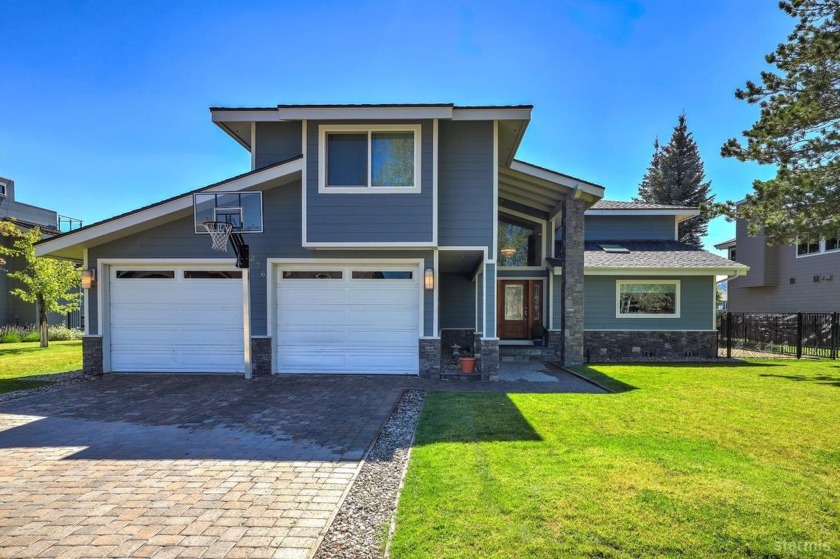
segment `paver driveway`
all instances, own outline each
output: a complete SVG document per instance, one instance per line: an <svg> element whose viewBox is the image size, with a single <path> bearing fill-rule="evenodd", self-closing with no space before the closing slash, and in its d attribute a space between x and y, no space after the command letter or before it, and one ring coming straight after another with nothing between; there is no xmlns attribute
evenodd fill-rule
<svg viewBox="0 0 840 559"><path fill-rule="evenodd" d="M225 376L195 375L110 375L99 381L69 385L60 389L0 403L0 557L308 557L358 468L359 462L400 393L403 381L362 377L269 377L251 381Z"/></svg>

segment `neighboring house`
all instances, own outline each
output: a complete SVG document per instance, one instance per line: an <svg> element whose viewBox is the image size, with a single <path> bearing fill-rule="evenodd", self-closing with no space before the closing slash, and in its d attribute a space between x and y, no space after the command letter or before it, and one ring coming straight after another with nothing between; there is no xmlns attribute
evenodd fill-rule
<svg viewBox="0 0 840 559"><path fill-rule="evenodd" d="M729 281L728 310L735 312L780 313L810 312L815 313L840 311L840 238L822 239L816 243L770 246L762 234L749 236L747 221L740 219L736 221L736 238L719 244L715 248L727 251L729 257L749 265L751 269L749 276Z"/></svg>
<svg viewBox="0 0 840 559"><path fill-rule="evenodd" d="M535 323L546 326L549 349L568 365L583 362L587 353L618 359L648 354L665 341L685 355L694 341L683 333L713 329L713 275L746 268L675 243L675 223L694 210L618 204L588 209L604 195L601 186L514 159L531 116L531 106L462 107L451 105L283 105L265 108L211 108L212 121L252 154L250 172L39 243L38 254L82 259L98 278L87 299L88 330L83 345L86 371L150 371L280 373L392 373L432 375L449 359L453 344L476 352L484 379L497 375L500 344L525 344ZM241 235L250 248L250 270L237 271L232 256L212 252L192 200L219 192L261 192L262 213ZM619 330L634 330L633 343L603 355L601 347ZM627 243L630 253L603 252L605 240ZM226 208L250 219L254 208ZM617 310L616 293L626 309Z"/></svg>
<svg viewBox="0 0 840 559"><path fill-rule="evenodd" d="M718 276L734 277L746 274L748 267L677 240L679 223L699 215L698 208L631 202L620 202L601 200L585 213L585 246L584 319L586 356L590 361L612 361L633 358L677 359L690 358L710 358L716 356L716 297Z"/></svg>
<svg viewBox="0 0 840 559"><path fill-rule="evenodd" d="M66 224L65 231L72 226L80 226L81 222L60 216L54 211L16 201L15 184L13 180L0 177L0 220L12 222L19 228L25 231L38 227L46 238L60 234L59 225L60 221ZM18 282L9 278L8 273L21 269L25 264L22 258L3 256L6 264L0 266L0 325L26 325L38 323L37 308L35 304L25 302L11 295L10 290L18 286ZM50 324L62 324L68 322L68 316L50 313L48 317ZM0 242L9 247L13 241L9 238L0 236ZM81 319L76 312L76 316L70 316L70 322L77 322Z"/></svg>

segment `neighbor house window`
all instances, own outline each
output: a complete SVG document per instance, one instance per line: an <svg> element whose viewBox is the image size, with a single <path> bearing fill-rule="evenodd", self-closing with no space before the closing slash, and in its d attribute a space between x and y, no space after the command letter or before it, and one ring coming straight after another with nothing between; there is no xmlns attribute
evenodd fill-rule
<svg viewBox="0 0 840 559"><path fill-rule="evenodd" d="M680 282L676 280L618 280L616 284L617 307L616 314L617 318L678 318L680 314Z"/></svg>
<svg viewBox="0 0 840 559"><path fill-rule="evenodd" d="M796 253L797 257L815 255L840 250L840 235L837 236L826 238L816 242L812 242L798 243L796 246Z"/></svg>
<svg viewBox="0 0 840 559"><path fill-rule="evenodd" d="M420 125L385 125L365 127L336 125L320 127L321 171L319 179L319 192L372 192L385 189L394 192L406 192L419 191L420 149Z"/></svg>

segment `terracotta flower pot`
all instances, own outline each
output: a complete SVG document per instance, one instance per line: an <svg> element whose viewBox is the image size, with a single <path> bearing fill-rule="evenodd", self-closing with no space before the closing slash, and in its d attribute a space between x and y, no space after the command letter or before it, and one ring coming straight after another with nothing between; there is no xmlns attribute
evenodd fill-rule
<svg viewBox="0 0 840 559"><path fill-rule="evenodd" d="M472 374L475 372L476 362L476 358L472 357L461 357L459 359L461 372L467 374Z"/></svg>

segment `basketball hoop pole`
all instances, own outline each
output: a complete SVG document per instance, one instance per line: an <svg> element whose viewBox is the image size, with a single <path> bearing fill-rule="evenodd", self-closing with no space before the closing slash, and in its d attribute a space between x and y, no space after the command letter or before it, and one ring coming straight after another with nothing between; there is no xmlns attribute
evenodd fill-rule
<svg viewBox="0 0 840 559"><path fill-rule="evenodd" d="M236 266L242 270L243 321L243 335L244 341L243 350L244 376L247 381L252 379L251 331L250 310L250 288L249 265L250 260L249 247L244 241L241 234L237 233L232 233L229 238L237 259Z"/></svg>

